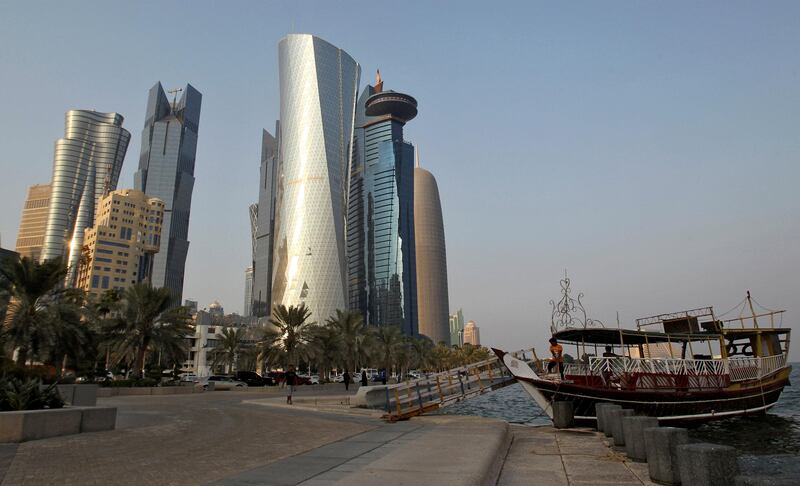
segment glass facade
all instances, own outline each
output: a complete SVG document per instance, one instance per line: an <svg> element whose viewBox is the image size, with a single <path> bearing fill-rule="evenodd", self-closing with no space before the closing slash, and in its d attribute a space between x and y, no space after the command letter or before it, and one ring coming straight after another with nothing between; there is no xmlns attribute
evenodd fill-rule
<svg viewBox="0 0 800 486"><path fill-rule="evenodd" d="M102 113L84 110L70 110L65 115L65 137L56 141L50 201L41 258L44 260L67 256L68 272L66 284L74 287L83 243L84 231L93 225L97 204L102 196L116 187L131 134L122 127L123 117L116 113Z"/></svg>
<svg viewBox="0 0 800 486"><path fill-rule="evenodd" d="M414 147L403 140L403 125L416 114L416 101L406 95L402 102L413 105L413 114L406 113L407 107L387 106L376 109L382 99L395 96L395 92L383 92L381 82L376 89L370 86L363 91L357 106L357 127L355 131L348 214L348 243L349 301L350 309L361 312L368 324L377 326L394 325L400 326L406 335L418 335L414 220Z"/></svg>
<svg viewBox="0 0 800 486"><path fill-rule="evenodd" d="M166 205L162 233L163 244L159 253L155 255L153 263L152 284L157 287L167 287L172 291L174 305L179 305L182 299L185 263L189 245L188 234L191 200L194 182L194 169L202 96L200 92L188 84L183 88L181 97L174 102L170 102L160 82L149 90L145 124L142 134L142 146L138 170L135 175L134 184L136 189L163 200Z"/></svg>
<svg viewBox="0 0 800 486"><path fill-rule="evenodd" d="M264 317L270 315L273 254L273 237L275 217L276 177L278 162L278 140L265 130L262 134L262 147L260 171L259 198L258 203L251 206L251 231L253 236L252 263L253 272L249 316ZM276 135L279 136L280 124L276 123Z"/></svg>
<svg viewBox="0 0 800 486"><path fill-rule="evenodd" d="M277 139L277 152L274 183L272 230L272 279L268 293L271 304L296 305L304 302L312 312L312 320L323 322L337 310L346 308L346 278L345 219L346 195L355 104L361 68L346 52L314 36L303 34L290 34L279 42L280 102L280 122ZM259 223L264 209L259 200ZM254 275L254 294L256 290L258 275ZM257 244L257 252L261 251L261 240Z"/></svg>

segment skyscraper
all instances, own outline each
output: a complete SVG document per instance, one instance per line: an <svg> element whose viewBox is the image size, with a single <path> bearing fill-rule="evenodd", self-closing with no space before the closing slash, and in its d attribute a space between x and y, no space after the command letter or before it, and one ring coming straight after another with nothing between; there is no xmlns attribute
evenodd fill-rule
<svg viewBox="0 0 800 486"><path fill-rule="evenodd" d="M480 346L480 333L479 328L474 321L469 321L466 325L463 332L463 344L470 344L474 346Z"/></svg>
<svg viewBox="0 0 800 486"><path fill-rule="evenodd" d="M356 125L353 144L347 226L349 301L350 309L361 313L369 326L398 325L406 335L418 335L414 219L414 147L403 139L403 126L417 115L417 102L412 96L392 91L383 91L383 83L378 72L376 87L367 86L360 97L356 109Z"/></svg>
<svg viewBox="0 0 800 486"><path fill-rule="evenodd" d="M159 253L161 231L164 213L164 204L159 198L149 197L140 191L125 189L111 192L100 200L95 224L85 232L85 242L81 256L76 286L91 295L98 297L109 289L124 290L132 286L136 283L149 280L152 268L153 255Z"/></svg>
<svg viewBox="0 0 800 486"><path fill-rule="evenodd" d="M450 340L449 344L453 346L462 344L464 327L464 319L462 309L459 309L455 314L451 314L449 322Z"/></svg>
<svg viewBox="0 0 800 486"><path fill-rule="evenodd" d="M252 298L253 276L253 267L251 266L245 269L245 282L244 303L243 314L246 318L252 315Z"/></svg>
<svg viewBox="0 0 800 486"><path fill-rule="evenodd" d="M16 244L16 250L21 257L28 257L38 261L43 246L49 211L51 188L51 184L38 184L29 187L21 218Z"/></svg>
<svg viewBox="0 0 800 486"><path fill-rule="evenodd" d="M149 92L139 165L134 181L135 188L161 200L165 203L165 210L161 251L155 256L153 264L152 283L154 287L168 287L172 292L174 305L179 305L182 298L185 264L189 245L188 234L191 200L194 182L194 170L202 97L201 93L188 84L182 89L170 91L174 96L171 103L160 82L151 87ZM182 92L181 98L177 99L177 92Z"/></svg>
<svg viewBox="0 0 800 486"><path fill-rule="evenodd" d="M68 266L67 285L74 287L85 230L93 225L98 201L102 196L116 187L131 134L122 127L123 117L116 113L105 113L83 110L70 110L65 115L65 137L56 141L49 210L41 256L43 260L66 257Z"/></svg>
<svg viewBox="0 0 800 486"><path fill-rule="evenodd" d="M449 304L447 274L445 239L441 206L436 180L430 172L417 166L414 170L414 219L415 231L419 332L429 337L436 343L443 341L450 342L448 315Z"/></svg>
<svg viewBox="0 0 800 486"><path fill-rule="evenodd" d="M250 207L252 246L252 257L253 279L251 293L251 310L249 315L257 317L265 317L269 315L272 307L271 290L273 275L273 257L276 196L276 177L279 160L278 155L278 139L263 129L259 187L259 202ZM280 123L276 123L276 136L280 135Z"/></svg>
<svg viewBox="0 0 800 486"><path fill-rule="evenodd" d="M353 129L353 120L361 67L346 52L317 37L305 34L290 34L279 42L280 102L280 122L276 144L278 161L274 181L274 210L272 238L272 279L269 298L273 304L294 305L305 303L311 311L313 320L322 322L337 310L346 308L346 269L345 226L346 191ZM258 290L259 275L254 275L254 293ZM262 211L260 196L259 207L259 233ZM261 239L257 243L257 252L261 251ZM261 271L256 261L255 272Z"/></svg>

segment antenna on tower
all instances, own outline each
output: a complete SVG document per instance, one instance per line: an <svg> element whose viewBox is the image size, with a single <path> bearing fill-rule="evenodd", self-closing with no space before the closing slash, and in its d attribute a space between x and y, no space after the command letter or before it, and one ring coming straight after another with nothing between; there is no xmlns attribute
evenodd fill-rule
<svg viewBox="0 0 800 486"><path fill-rule="evenodd" d="M177 94L183 91L183 89L181 88L175 88L177 89L168 90L167 93L172 94L174 94L172 105L173 112L175 110L176 106Z"/></svg>

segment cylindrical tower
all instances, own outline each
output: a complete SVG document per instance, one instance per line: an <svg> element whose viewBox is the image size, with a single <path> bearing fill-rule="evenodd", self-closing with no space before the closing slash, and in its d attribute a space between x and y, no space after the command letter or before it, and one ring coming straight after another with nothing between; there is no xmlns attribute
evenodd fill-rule
<svg viewBox="0 0 800 486"><path fill-rule="evenodd" d="M66 113L65 137L56 141L52 182L52 193L44 242L41 256L43 260L69 256L67 264L71 270L67 285L72 285L83 240L84 229L93 226L97 203L104 194L115 189L131 134L122 127L123 117L116 113L102 113L84 110L71 110ZM75 247L75 251L70 251L70 247Z"/></svg>
<svg viewBox="0 0 800 486"><path fill-rule="evenodd" d="M273 264L272 303L289 306L304 303L311 311L313 320L323 322L337 310L346 308L346 271L345 226L347 170L349 166L355 104L361 68L352 57L342 50L319 38L305 34L290 34L279 42L280 106L279 166L276 182Z"/></svg>
<svg viewBox="0 0 800 486"><path fill-rule="evenodd" d="M415 234L419 332L429 337L436 343L443 341L449 344L449 305L444 227L438 187L434 177L429 171L417 166L414 171L414 216Z"/></svg>

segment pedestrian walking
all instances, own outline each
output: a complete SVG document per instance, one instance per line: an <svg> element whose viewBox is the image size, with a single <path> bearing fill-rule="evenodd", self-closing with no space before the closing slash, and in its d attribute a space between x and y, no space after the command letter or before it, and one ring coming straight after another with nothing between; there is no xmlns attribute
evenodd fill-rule
<svg viewBox="0 0 800 486"><path fill-rule="evenodd" d="M368 380L366 370L362 370L361 377L361 386L367 386L368 384Z"/></svg>
<svg viewBox="0 0 800 486"><path fill-rule="evenodd" d="M294 388L296 381L296 376L295 367L292 365L290 365L285 375L285 381L287 392L287 404L293 404L292 399Z"/></svg>
<svg viewBox="0 0 800 486"><path fill-rule="evenodd" d="M345 387L346 391L348 391L351 380L351 377L348 371L345 370L343 374L343 380Z"/></svg>

